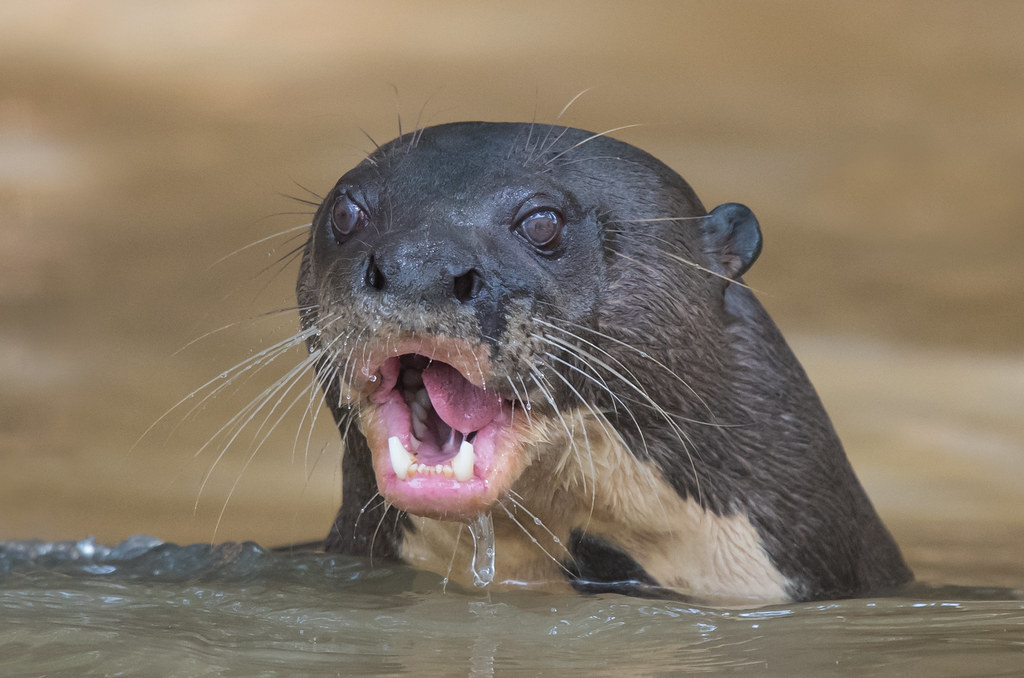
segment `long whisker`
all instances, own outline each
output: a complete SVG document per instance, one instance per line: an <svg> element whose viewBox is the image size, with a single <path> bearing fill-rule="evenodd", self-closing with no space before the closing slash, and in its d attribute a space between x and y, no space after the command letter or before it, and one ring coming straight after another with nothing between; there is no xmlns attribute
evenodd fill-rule
<svg viewBox="0 0 1024 678"><path fill-rule="evenodd" d="M251 371L251 376L258 372L306 338L306 332L299 332L264 349L217 376L190 392L169 408L148 427L130 449L132 451L163 421L182 406L217 383L222 382L210 390L183 415L181 421L172 430L172 434L182 422L187 421L197 411L222 390L233 384L243 373Z"/></svg>
<svg viewBox="0 0 1024 678"><path fill-rule="evenodd" d="M312 355L291 369L287 374L269 387L241 411L230 419L194 454L198 456L222 435L230 436L212 463L200 486L195 507L198 508L198 501L214 471L227 452L248 425L256 418L259 413L273 398L277 397L277 402L268 414L268 418L273 415L282 398L289 392L313 362ZM260 446L256 447L245 466L246 469ZM255 435L259 435L266 423L266 418Z"/></svg>
<svg viewBox="0 0 1024 678"><path fill-rule="evenodd" d="M686 265L740 287L757 292L756 290L745 283L694 262L670 251L659 250L658 254L669 258L674 261ZM618 233L629 236L640 236L652 238L672 248L672 243L655 235L641 231L628 231L609 228L607 232ZM635 221L677 221L687 219L694 219L699 217L686 217L682 218L675 218L640 220ZM625 259L635 263L635 259L622 254Z"/></svg>
<svg viewBox="0 0 1024 678"><path fill-rule="evenodd" d="M503 501L499 501L498 504L509 518L523 533L529 537L531 543L535 545L553 562L564 572L571 576L576 575L564 565L565 564L552 555L540 542L514 515L504 503ZM559 543L566 552L572 558L567 549L561 544L561 540L548 530L548 532L555 542ZM520 502L509 496L508 499L514 503L517 507L522 509L529 514L525 509ZM543 526L543 522L537 522L536 524Z"/></svg>
<svg viewBox="0 0 1024 678"><path fill-rule="evenodd" d="M698 393L680 376L666 365L646 352L606 333L600 332L591 328L568 321L562 321L566 324L578 329L589 332L601 338L612 342L634 353L640 357L654 364L671 376L696 398L699 403L706 409L710 417L714 419L715 415L704 398ZM606 350L576 334L542 319L536 318L537 322L548 327L553 330L567 335L586 344L611 360L630 376L634 384L638 384L639 380L622 362L613 356ZM696 424L706 424L710 423L699 420L680 417L684 421Z"/></svg>
<svg viewBox="0 0 1024 678"><path fill-rule="evenodd" d="M268 429L263 438L253 446L245 462L236 477L224 500L214 528L214 542L216 539L216 534L226 512L229 503L240 483L242 477L255 459L257 455L276 427L295 405L305 394L303 389L295 399L285 407L282 413ZM279 398L255 433L258 436L291 388L290 386ZM208 479L209 475L204 480L200 490L200 494Z"/></svg>
<svg viewBox="0 0 1024 678"><path fill-rule="evenodd" d="M561 118L566 112L575 102L592 89L593 88L585 88L577 94L571 98L556 116L556 120Z"/></svg>
<svg viewBox="0 0 1024 678"><path fill-rule="evenodd" d="M615 377L632 390L666 422L673 431L680 442L690 464L697 491L698 498L702 497L699 478L693 456L696 451L696 447L688 434L677 424L673 415L669 413L649 395L631 373L629 379L608 362L591 355L589 359ZM543 338L570 351L574 350L574 346L565 340L545 334ZM537 318L533 318L538 324L550 326L551 324ZM613 356L612 361L618 362Z"/></svg>
<svg viewBox="0 0 1024 678"><path fill-rule="evenodd" d="M290 227L282 231L260 238L225 255L214 261L209 267L212 269L225 261L247 250L274 239L279 238L287 234L303 231L307 232L311 225L311 222L297 226Z"/></svg>
<svg viewBox="0 0 1024 678"><path fill-rule="evenodd" d="M594 134L576 143L553 156L545 161L545 164L549 165L561 157L579 147L595 139L606 136L615 132L640 126L640 124L630 124L609 129L599 133Z"/></svg>
<svg viewBox="0 0 1024 678"><path fill-rule="evenodd" d="M576 456L577 460L581 461L581 457L575 437L571 431L567 422L556 402L551 392L545 385L548 381L536 366L530 365L530 378L541 392L552 408L561 424L566 434L571 450ZM585 474L581 474L584 492L586 492L587 487Z"/></svg>
<svg viewBox="0 0 1024 678"><path fill-rule="evenodd" d="M464 525L459 522L459 528L456 534L454 546L445 576L442 581L442 593L446 593L446 588L451 576L454 566L455 559L458 552L461 541L462 532Z"/></svg>

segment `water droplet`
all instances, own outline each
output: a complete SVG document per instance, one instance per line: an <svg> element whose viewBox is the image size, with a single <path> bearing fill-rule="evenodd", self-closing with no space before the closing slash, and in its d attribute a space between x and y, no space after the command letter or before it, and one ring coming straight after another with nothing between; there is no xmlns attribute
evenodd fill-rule
<svg viewBox="0 0 1024 678"><path fill-rule="evenodd" d="M478 587L485 587L492 582L494 575L494 534L492 518L490 513L478 515L474 522L469 525L469 530L474 542L474 547L471 565L473 576L473 586ZM478 560L478 555L482 556Z"/></svg>
<svg viewBox="0 0 1024 678"><path fill-rule="evenodd" d="M537 525L541 525L542 520L538 517L534 517L534 523Z"/></svg>
<svg viewBox="0 0 1024 678"><path fill-rule="evenodd" d="M372 383L373 383L377 382L379 377L376 374L368 376L368 381Z"/></svg>
<svg viewBox="0 0 1024 678"><path fill-rule="evenodd" d="M561 543L560 538L556 536L553 536L552 538L554 543L559 544L557 543Z"/></svg>

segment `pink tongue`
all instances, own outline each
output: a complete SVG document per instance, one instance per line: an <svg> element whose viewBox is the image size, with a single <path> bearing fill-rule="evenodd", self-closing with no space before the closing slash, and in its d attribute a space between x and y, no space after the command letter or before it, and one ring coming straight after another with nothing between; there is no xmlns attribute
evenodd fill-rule
<svg viewBox="0 0 1024 678"><path fill-rule="evenodd" d="M422 378L432 404L439 417L452 428L464 434L482 429L499 414L501 405L500 396L493 392L486 391L472 384L450 365L435 360L423 372Z"/></svg>

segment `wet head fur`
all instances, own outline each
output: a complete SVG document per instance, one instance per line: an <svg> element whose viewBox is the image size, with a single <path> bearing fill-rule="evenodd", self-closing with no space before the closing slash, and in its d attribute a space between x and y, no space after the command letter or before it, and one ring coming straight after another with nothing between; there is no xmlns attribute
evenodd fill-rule
<svg viewBox="0 0 1024 678"><path fill-rule="evenodd" d="M680 175L642 150L606 136L569 128L530 124L458 123L417 130L386 144L341 178L317 211L304 253L297 287L302 326L325 398L344 440L342 505L324 547L334 552L397 558L456 577L467 569L472 546L465 522L490 511L496 535L496 582L572 586L580 590L667 591L710 602L850 597L899 585L911 578L900 553L869 502L808 379L769 317L740 278L761 252L761 231L751 211L738 204L721 205L709 213Z"/></svg>

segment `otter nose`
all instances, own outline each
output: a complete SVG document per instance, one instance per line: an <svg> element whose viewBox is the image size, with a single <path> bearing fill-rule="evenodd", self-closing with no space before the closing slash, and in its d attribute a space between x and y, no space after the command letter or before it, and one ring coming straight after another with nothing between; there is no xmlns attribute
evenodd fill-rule
<svg viewBox="0 0 1024 678"><path fill-rule="evenodd" d="M403 247L393 256L372 251L367 255L362 268L362 290L367 294L382 293L393 294L417 301L442 301L452 299L462 304L470 303L480 296L485 287L484 277L477 267L454 261L455 257L443 257L423 246L418 252L411 248Z"/></svg>

